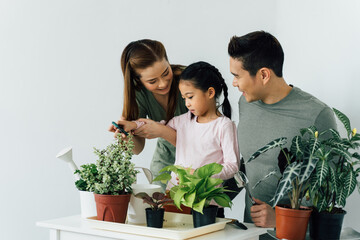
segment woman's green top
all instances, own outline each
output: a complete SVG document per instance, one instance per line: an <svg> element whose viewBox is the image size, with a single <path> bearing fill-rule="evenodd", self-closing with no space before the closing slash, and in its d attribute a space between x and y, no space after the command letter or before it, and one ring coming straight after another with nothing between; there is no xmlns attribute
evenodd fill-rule
<svg viewBox="0 0 360 240"><path fill-rule="evenodd" d="M136 91L136 99L139 109L139 118L149 118L155 121L160 121L166 119L166 112L161 105L157 102L152 93L145 88L143 86L140 91ZM174 164L175 160L175 147L167 141L162 138L158 138L156 149L152 161L150 165L150 169L154 176L155 177L159 175L159 171L166 166ZM180 92L178 95L176 110L174 115L177 116L182 114L188 111L185 105L184 99L182 98ZM158 182L158 184L165 188L165 185Z"/></svg>

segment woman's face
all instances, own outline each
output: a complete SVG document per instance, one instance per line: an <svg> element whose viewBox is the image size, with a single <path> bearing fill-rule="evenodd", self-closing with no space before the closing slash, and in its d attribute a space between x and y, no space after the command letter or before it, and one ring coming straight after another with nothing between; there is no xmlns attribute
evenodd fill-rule
<svg viewBox="0 0 360 240"><path fill-rule="evenodd" d="M140 80L146 89L153 93L154 94L161 95L165 95L169 93L173 78L173 73L170 65L166 59L164 58L163 60L155 62L152 66L149 67L144 69L136 70L137 74L140 76Z"/></svg>

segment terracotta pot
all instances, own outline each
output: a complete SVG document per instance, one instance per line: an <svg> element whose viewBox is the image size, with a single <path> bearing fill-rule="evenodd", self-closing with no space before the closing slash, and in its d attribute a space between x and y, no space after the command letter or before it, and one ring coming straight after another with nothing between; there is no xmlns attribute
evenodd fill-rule
<svg viewBox="0 0 360 240"><path fill-rule="evenodd" d="M97 213L97 220L108 221L112 222L125 223L127 212L128 206L130 199L131 194L121 195L108 195L94 194L95 196L96 207Z"/></svg>
<svg viewBox="0 0 360 240"><path fill-rule="evenodd" d="M303 208L299 210L288 208L281 206L275 206L276 218L276 237L280 239L301 240L305 239L306 233L307 228L310 215L311 215L312 209L308 208Z"/></svg>
<svg viewBox="0 0 360 240"><path fill-rule="evenodd" d="M181 209L183 210L178 209L175 205L171 204L168 204L163 207L165 210L165 212L184 213L182 214L191 214L191 211L192 209L183 205L181 205Z"/></svg>

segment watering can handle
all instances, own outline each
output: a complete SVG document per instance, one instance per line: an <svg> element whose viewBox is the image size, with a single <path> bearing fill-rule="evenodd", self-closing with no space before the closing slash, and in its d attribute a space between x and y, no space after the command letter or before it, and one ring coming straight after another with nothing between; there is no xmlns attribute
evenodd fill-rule
<svg viewBox="0 0 360 240"><path fill-rule="evenodd" d="M153 179L153 175L151 171L147 168L141 167L136 167L134 168L141 169L142 169L150 185L152 183Z"/></svg>

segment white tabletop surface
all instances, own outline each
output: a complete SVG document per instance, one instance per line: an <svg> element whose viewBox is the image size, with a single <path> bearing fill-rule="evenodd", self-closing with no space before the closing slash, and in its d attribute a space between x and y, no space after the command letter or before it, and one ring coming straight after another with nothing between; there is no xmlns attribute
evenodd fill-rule
<svg viewBox="0 0 360 240"><path fill-rule="evenodd" d="M78 233L83 234L120 239L128 239L149 240L160 239L156 238L147 236L130 234L125 233L102 230L93 228L89 225L87 220L82 219L80 215L72 216L37 222L37 226L61 231ZM249 239L260 235L267 232L268 229L255 227L253 224L249 224L245 223L249 230L242 230L238 228L232 224L227 224L224 230L222 230L204 235L190 239L199 240L216 240L221 239L226 240L245 239Z"/></svg>

